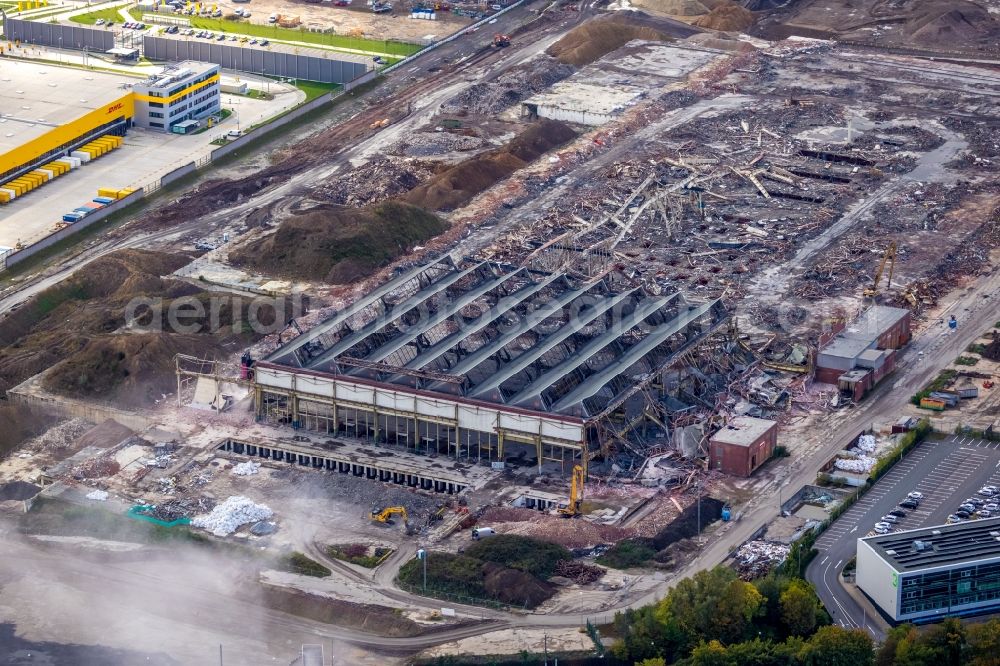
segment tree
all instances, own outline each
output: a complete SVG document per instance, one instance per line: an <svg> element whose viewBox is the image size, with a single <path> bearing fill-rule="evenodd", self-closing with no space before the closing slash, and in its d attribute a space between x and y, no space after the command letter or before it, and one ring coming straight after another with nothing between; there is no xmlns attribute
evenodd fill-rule
<svg viewBox="0 0 1000 666"><path fill-rule="evenodd" d="M635 666L666 666L666 661L661 657L656 657L654 658L649 658L635 663Z"/></svg>
<svg viewBox="0 0 1000 666"><path fill-rule="evenodd" d="M707 643L702 643L695 647L688 662L692 666L735 666L735 663L727 653L727 648L716 640L712 640Z"/></svg>
<svg viewBox="0 0 1000 666"><path fill-rule="evenodd" d="M689 636L691 642L718 640L728 645L746 638L755 618L761 614L764 599L754 586L738 579L735 572L730 568L721 566L710 570L699 571L694 577L681 580L657 608L657 616L661 618L672 617L679 628Z"/></svg>
<svg viewBox="0 0 1000 666"><path fill-rule="evenodd" d="M811 635L816 628L817 622L818 600L813 592L804 581L794 579L780 595L781 618L792 635L807 636Z"/></svg>
<svg viewBox="0 0 1000 666"><path fill-rule="evenodd" d="M611 652L617 658L624 661L660 657L673 661L678 655L679 646L687 643L684 635L669 615L663 616L657 613L658 607L648 606L634 610L630 609L622 613L616 614L614 623L616 632L622 638L612 646Z"/></svg>
<svg viewBox="0 0 1000 666"><path fill-rule="evenodd" d="M970 625L967 630L967 639L968 643L967 662L970 666L1000 666L1000 620L993 619L984 623Z"/></svg>
<svg viewBox="0 0 1000 666"><path fill-rule="evenodd" d="M733 663L739 666L797 666L797 655L801 650L804 644L801 639L794 637L783 643L778 643L768 640L757 639L731 645L727 649L727 653Z"/></svg>
<svg viewBox="0 0 1000 666"><path fill-rule="evenodd" d="M845 629L835 625L820 628L809 640L800 653L800 659L805 666L871 666L874 662L874 645L872 639L868 633L859 629Z"/></svg>
<svg viewBox="0 0 1000 666"><path fill-rule="evenodd" d="M962 666L968 648L965 628L960 620L954 617L944 618L942 623L932 626L922 637L922 643L933 651L934 665L939 666Z"/></svg>

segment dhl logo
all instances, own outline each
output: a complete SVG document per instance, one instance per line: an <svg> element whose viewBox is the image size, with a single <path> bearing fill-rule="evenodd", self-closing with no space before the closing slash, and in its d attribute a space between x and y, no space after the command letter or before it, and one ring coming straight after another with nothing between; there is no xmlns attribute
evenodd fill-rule
<svg viewBox="0 0 1000 666"><path fill-rule="evenodd" d="M120 102L108 108L107 113L113 113L120 110L124 107L123 103Z"/></svg>

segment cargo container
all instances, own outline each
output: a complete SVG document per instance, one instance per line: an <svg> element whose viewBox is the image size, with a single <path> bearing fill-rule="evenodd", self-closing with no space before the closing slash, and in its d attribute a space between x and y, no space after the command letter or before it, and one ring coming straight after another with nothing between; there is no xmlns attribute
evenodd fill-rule
<svg viewBox="0 0 1000 666"><path fill-rule="evenodd" d="M135 192L135 190L130 188L125 188L118 191L118 198L123 198L128 196Z"/></svg>
<svg viewBox="0 0 1000 666"><path fill-rule="evenodd" d="M936 411L945 411L946 403L940 400L929 398L921 398L919 406L921 408Z"/></svg>
<svg viewBox="0 0 1000 666"><path fill-rule="evenodd" d="M929 394L929 398L943 402L949 407L956 407L958 404L960 399L958 394L956 393L941 391L934 391Z"/></svg>
<svg viewBox="0 0 1000 666"><path fill-rule="evenodd" d="M98 196L93 199L94 202L106 205L113 203L116 199L112 197Z"/></svg>
<svg viewBox="0 0 1000 666"><path fill-rule="evenodd" d="M119 198L119 190L111 188L100 188L97 190L98 196L103 197L114 199Z"/></svg>
<svg viewBox="0 0 1000 666"><path fill-rule="evenodd" d="M71 224L77 222L83 218L83 215L78 213L71 213L63 214L62 219L63 221L71 223Z"/></svg>
<svg viewBox="0 0 1000 666"><path fill-rule="evenodd" d="M91 201L87 203L82 207L92 210L97 210L104 207L104 204L99 203Z"/></svg>
<svg viewBox="0 0 1000 666"><path fill-rule="evenodd" d="M73 211L82 215L82 216L86 216L93 211L91 209L84 206L79 206L81 207L74 208Z"/></svg>

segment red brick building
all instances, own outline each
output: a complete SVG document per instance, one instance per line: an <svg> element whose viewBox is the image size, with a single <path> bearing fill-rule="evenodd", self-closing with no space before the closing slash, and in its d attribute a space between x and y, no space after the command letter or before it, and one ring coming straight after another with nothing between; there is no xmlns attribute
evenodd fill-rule
<svg viewBox="0 0 1000 666"><path fill-rule="evenodd" d="M896 367L896 351L910 340L911 312L906 309L883 306L873 306L841 331L821 348L817 356L815 377L817 381L838 385L843 393L857 401L885 376Z"/></svg>
<svg viewBox="0 0 1000 666"><path fill-rule="evenodd" d="M743 416L732 418L729 424L713 435L709 440L709 458L710 468L735 476L748 477L759 467L772 456L777 442L777 425L775 421Z"/></svg>

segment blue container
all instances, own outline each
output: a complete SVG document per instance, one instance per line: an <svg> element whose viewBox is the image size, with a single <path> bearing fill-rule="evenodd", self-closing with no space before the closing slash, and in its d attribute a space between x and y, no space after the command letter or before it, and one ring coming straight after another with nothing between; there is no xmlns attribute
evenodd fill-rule
<svg viewBox="0 0 1000 666"><path fill-rule="evenodd" d="M97 196L92 201L96 203L101 203L99 204L107 205L113 203L115 200L109 197Z"/></svg>
<svg viewBox="0 0 1000 666"><path fill-rule="evenodd" d="M74 223L80 220L83 216L78 213L71 212L63 215L62 220L70 223Z"/></svg>
<svg viewBox="0 0 1000 666"><path fill-rule="evenodd" d="M721 515L723 521L728 522L731 518L731 509L728 507L723 507Z"/></svg>

